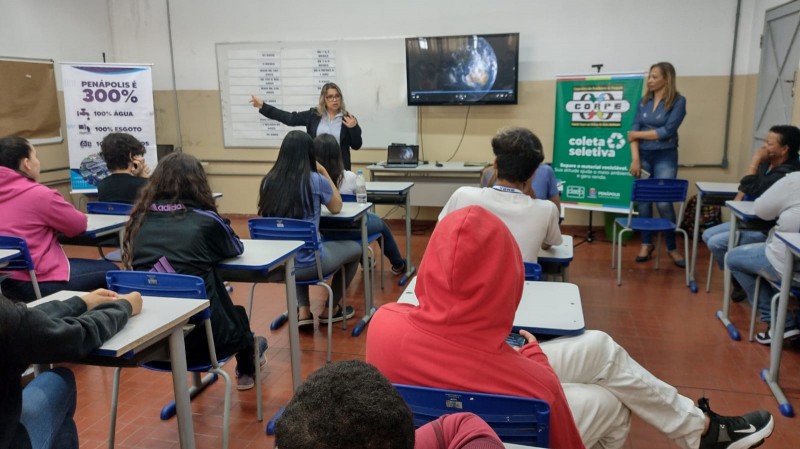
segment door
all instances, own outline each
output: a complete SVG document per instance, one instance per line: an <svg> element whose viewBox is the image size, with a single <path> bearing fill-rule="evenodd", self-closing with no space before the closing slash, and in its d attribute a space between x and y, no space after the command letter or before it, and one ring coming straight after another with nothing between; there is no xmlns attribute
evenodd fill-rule
<svg viewBox="0 0 800 449"><path fill-rule="evenodd" d="M796 77L796 73L800 64L800 0L796 0L766 11L762 43L762 48L758 84L752 150L754 151L762 145L770 127L780 124L791 124Z"/></svg>

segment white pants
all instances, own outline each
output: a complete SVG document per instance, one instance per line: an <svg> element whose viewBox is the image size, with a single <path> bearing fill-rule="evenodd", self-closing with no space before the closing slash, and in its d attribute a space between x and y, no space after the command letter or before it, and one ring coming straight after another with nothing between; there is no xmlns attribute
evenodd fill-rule
<svg viewBox="0 0 800 449"><path fill-rule="evenodd" d="M601 448L610 449L623 447L630 429L630 413L632 412L661 431L681 447L687 449L698 449L705 422L705 415L690 399L680 395L675 388L658 379L631 358L628 353L609 336L602 331L587 331L580 336L560 338L541 343L541 347L560 380L572 413L585 445L589 449Z"/></svg>

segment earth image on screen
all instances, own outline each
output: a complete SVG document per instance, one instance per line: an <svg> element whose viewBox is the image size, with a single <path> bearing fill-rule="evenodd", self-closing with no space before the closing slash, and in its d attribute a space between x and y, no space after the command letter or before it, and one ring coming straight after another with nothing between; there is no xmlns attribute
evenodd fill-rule
<svg viewBox="0 0 800 449"><path fill-rule="evenodd" d="M496 54L490 44L482 37L469 39L467 44L452 53L452 65L446 74L450 85L461 91L472 91L477 93L467 92L464 96L464 100L478 100L484 95L484 91L491 89L496 80L498 63Z"/></svg>

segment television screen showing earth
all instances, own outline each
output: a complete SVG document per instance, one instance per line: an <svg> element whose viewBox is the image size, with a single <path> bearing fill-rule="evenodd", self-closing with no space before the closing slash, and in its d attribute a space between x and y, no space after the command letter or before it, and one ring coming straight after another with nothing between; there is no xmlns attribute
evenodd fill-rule
<svg viewBox="0 0 800 449"><path fill-rule="evenodd" d="M492 88L497 77L498 62L497 57L491 45L482 37L473 37L463 46L451 54L451 64L445 73L445 77L448 90L464 92L462 100L478 100L484 96L486 92Z"/></svg>

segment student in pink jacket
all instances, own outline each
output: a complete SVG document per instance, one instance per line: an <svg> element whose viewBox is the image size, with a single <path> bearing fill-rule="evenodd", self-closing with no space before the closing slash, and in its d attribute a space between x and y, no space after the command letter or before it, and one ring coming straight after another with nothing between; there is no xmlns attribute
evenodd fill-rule
<svg viewBox="0 0 800 449"><path fill-rule="evenodd" d="M68 259L57 240L59 231L69 237L75 236L85 231L87 226L87 216L76 209L62 197L60 193L39 183L40 167L36 149L24 138L11 136L0 138L0 208L2 212L0 220L0 235L16 236L25 239L30 251L41 292L44 296L62 290L89 291L106 286L105 273L118 268L112 263L102 260ZM28 301L36 298L28 271L11 271L0 286L4 295L12 299Z"/></svg>

